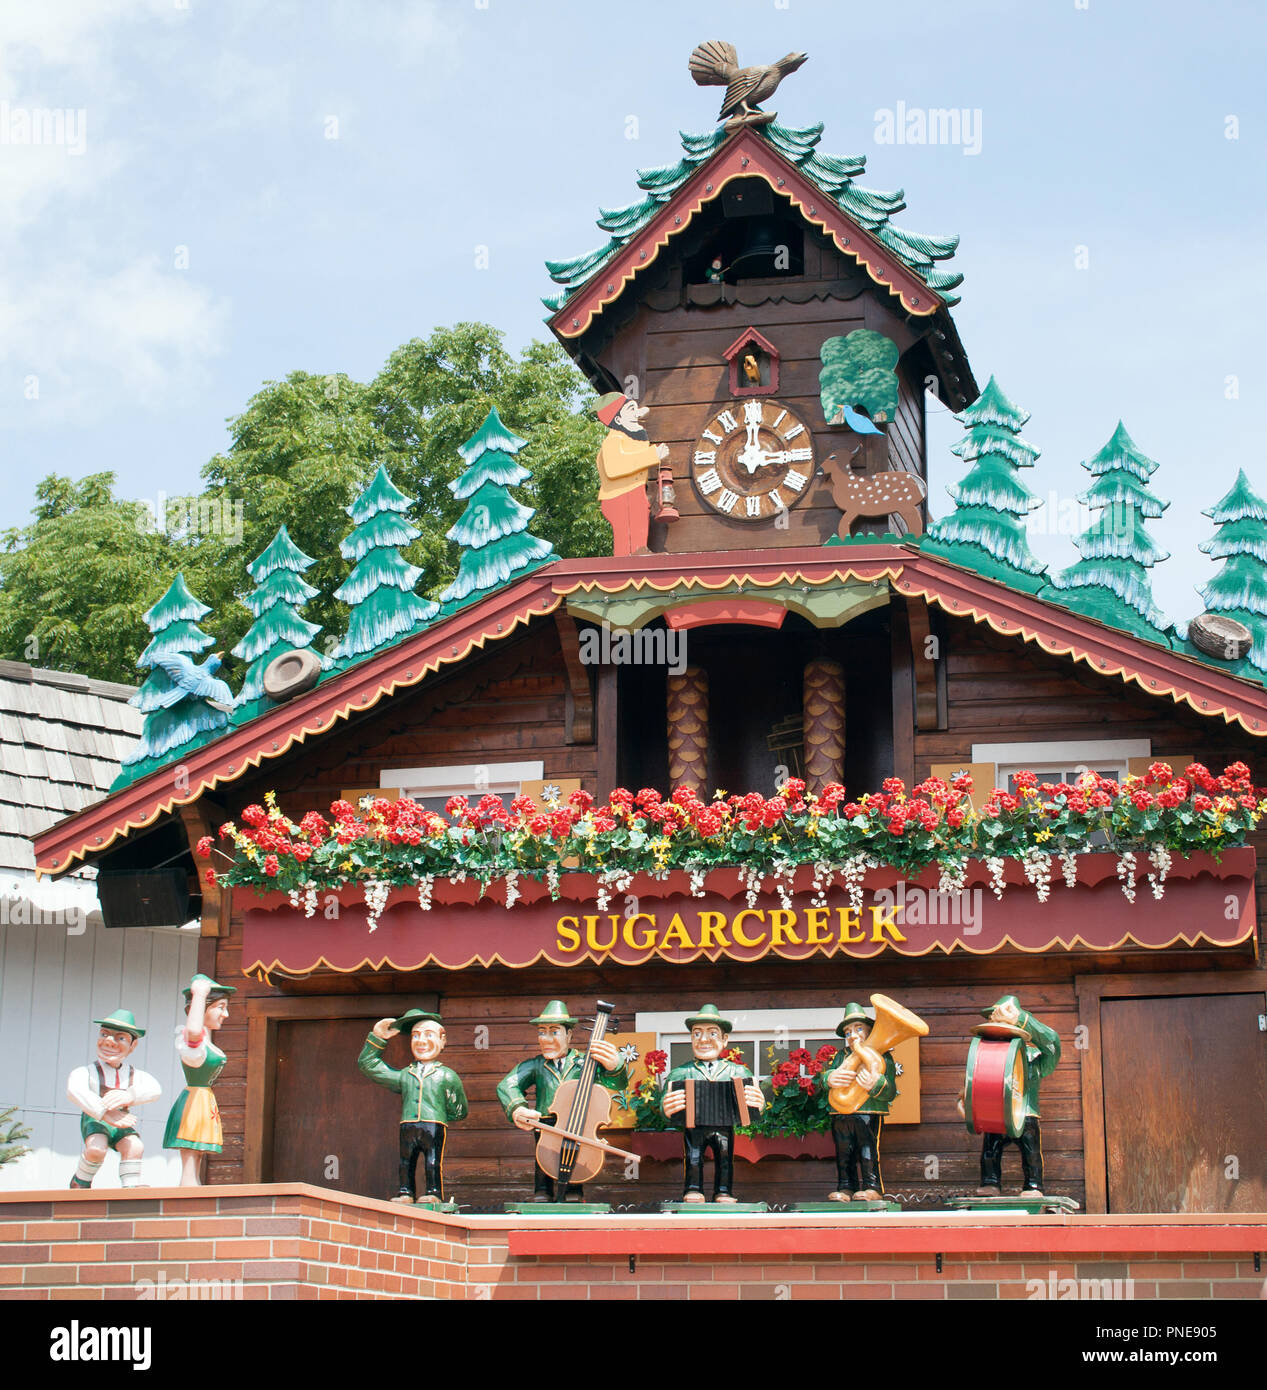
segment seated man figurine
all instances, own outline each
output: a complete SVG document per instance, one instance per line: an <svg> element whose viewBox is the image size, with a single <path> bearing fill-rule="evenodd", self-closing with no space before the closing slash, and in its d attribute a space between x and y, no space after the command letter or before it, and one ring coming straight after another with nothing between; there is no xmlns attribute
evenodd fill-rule
<svg viewBox="0 0 1267 1390"><path fill-rule="evenodd" d="M402 1203L443 1202L443 1153L447 1124L467 1117L468 1103L458 1074L437 1061L447 1040L439 1015L413 1008L395 1019L385 1018L376 1022L359 1055L358 1065L363 1074L380 1085L399 1092L402 1100L399 1134L399 1192L391 1201ZM409 1028L414 1063L400 1071L386 1064L381 1056L389 1039ZM424 1195L416 1197L416 1164L420 1154L424 1161Z"/></svg>
<svg viewBox="0 0 1267 1390"><path fill-rule="evenodd" d="M138 1025L132 1012L121 1008L95 1022L99 1027L95 1063L74 1069L68 1079L68 1097L83 1113L79 1122L84 1145L70 1188L90 1188L111 1147L118 1152L120 1185L126 1188L139 1186L144 1146L130 1107L158 1100L162 1090L156 1079L127 1061L147 1031Z"/></svg>
<svg viewBox="0 0 1267 1390"><path fill-rule="evenodd" d="M703 1164L706 1151L711 1149L714 1161L713 1202L733 1204L733 1146L734 1126L741 1118L734 1082L739 1081L745 1104L751 1111L760 1112L766 1101L747 1066L721 1058L733 1024L720 1016L715 1005L709 1003L685 1021L690 1033L693 1061L670 1071L665 1078L661 1101L662 1113L670 1119L683 1114L685 1163L684 1202L704 1202ZM688 1100L685 1085L694 1082L694 1116L687 1116ZM730 1083L722 1086L701 1087L699 1083Z"/></svg>
<svg viewBox="0 0 1267 1390"><path fill-rule="evenodd" d="M543 1120L561 1083L582 1077L584 1055L570 1046L572 1032L578 1022L561 1000L551 1000L539 1015L529 1021L537 1027L539 1055L521 1062L504 1077L497 1087L497 1097L508 1119L522 1130L533 1128L538 1142L541 1134L530 1122ZM595 1081L609 1090L618 1091L627 1086L627 1076L615 1044L600 1040L590 1048L598 1064ZM534 1201L543 1203L569 1199L584 1200L582 1184L567 1184L565 1191L557 1194L555 1181L534 1162ZM529 1104L526 1093L533 1091L533 1104Z"/></svg>

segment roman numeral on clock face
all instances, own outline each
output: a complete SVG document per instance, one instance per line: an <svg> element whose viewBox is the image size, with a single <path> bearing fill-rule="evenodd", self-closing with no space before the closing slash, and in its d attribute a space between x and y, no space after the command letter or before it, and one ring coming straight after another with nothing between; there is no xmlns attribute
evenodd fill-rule
<svg viewBox="0 0 1267 1390"><path fill-rule="evenodd" d="M730 411L728 410L720 413L717 418L717 422L728 435L739 427L738 422Z"/></svg>
<svg viewBox="0 0 1267 1390"><path fill-rule="evenodd" d="M808 461L812 459L812 449L805 447L800 448L788 451L788 457L789 461Z"/></svg>
<svg viewBox="0 0 1267 1390"><path fill-rule="evenodd" d="M746 400L744 404L744 424L761 424L763 420L763 402L756 400Z"/></svg>
<svg viewBox="0 0 1267 1390"><path fill-rule="evenodd" d="M790 488L795 492L800 492L806 484L807 480L806 476L795 470L790 469L785 475L783 480L784 484Z"/></svg>
<svg viewBox="0 0 1267 1390"><path fill-rule="evenodd" d="M706 438L716 444L720 444L724 442L724 437L716 434L710 430L704 430L701 437Z"/></svg>
<svg viewBox="0 0 1267 1390"><path fill-rule="evenodd" d="M740 499L738 495L729 489L724 489L716 501L714 505L720 510L728 513L732 512Z"/></svg>
<svg viewBox="0 0 1267 1390"><path fill-rule="evenodd" d="M804 425L799 423L782 435L786 441L790 441L805 431Z"/></svg>
<svg viewBox="0 0 1267 1390"><path fill-rule="evenodd" d="M722 488L722 480L715 468L711 468L699 476L698 481L699 488L706 494L710 494Z"/></svg>
<svg viewBox="0 0 1267 1390"><path fill-rule="evenodd" d="M701 467L707 467L716 463L716 451L708 451L696 450L693 457L695 465Z"/></svg>
<svg viewBox="0 0 1267 1390"><path fill-rule="evenodd" d="M771 428L776 429L789 412L783 408L773 422Z"/></svg>
<svg viewBox="0 0 1267 1390"><path fill-rule="evenodd" d="M745 507L746 515L750 517L757 517L761 515L761 506L762 500L760 495L751 495L745 498Z"/></svg>

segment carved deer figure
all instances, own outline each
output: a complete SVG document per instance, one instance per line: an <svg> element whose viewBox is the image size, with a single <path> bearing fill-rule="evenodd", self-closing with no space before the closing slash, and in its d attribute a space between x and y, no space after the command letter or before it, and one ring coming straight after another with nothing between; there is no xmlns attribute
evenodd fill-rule
<svg viewBox="0 0 1267 1390"><path fill-rule="evenodd" d="M887 470L869 474L863 471L863 465L853 461L861 451L856 451L854 456L842 461L833 453L824 462L824 469L829 481L833 499L842 512L837 534L842 539L849 539L852 523L860 517L875 518L897 515L905 524L909 535L916 537L923 533L923 521L919 509L927 489L919 476L900 470Z"/></svg>

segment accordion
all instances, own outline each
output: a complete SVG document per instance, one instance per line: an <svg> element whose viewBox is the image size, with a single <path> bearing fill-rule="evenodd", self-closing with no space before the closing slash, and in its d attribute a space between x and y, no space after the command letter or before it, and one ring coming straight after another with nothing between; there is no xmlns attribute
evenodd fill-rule
<svg viewBox="0 0 1267 1390"><path fill-rule="evenodd" d="M686 1128L747 1126L750 1122L749 1110L744 1093L746 1082L740 1078L722 1081L708 1081L689 1079L673 1083L672 1090L685 1090L686 1108L682 1114Z"/></svg>

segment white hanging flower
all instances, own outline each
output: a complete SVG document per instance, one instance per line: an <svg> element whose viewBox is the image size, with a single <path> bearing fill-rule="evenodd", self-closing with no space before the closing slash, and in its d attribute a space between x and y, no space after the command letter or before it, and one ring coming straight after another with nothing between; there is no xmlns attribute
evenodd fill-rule
<svg viewBox="0 0 1267 1390"><path fill-rule="evenodd" d="M311 918L315 915L318 901L318 890L315 884L311 884L305 889L304 896L304 909L306 918Z"/></svg>
<svg viewBox="0 0 1267 1390"><path fill-rule="evenodd" d="M833 872L833 866L827 861L815 861L813 865L812 905L816 907L826 907L826 895L831 883Z"/></svg>
<svg viewBox="0 0 1267 1390"><path fill-rule="evenodd" d="M862 883L868 868L874 867L874 862L866 853L858 852L848 857L840 867L842 882L848 894L851 908L860 915L863 907L863 890Z"/></svg>
<svg viewBox="0 0 1267 1390"><path fill-rule="evenodd" d="M1172 865L1172 855L1168 848L1160 844L1150 851L1149 858L1152 868L1148 875L1148 879L1154 898L1159 901L1164 895L1166 880Z"/></svg>
<svg viewBox="0 0 1267 1390"><path fill-rule="evenodd" d="M1075 851L1065 847L1060 853L1059 857L1063 879L1066 886L1071 889L1076 886L1077 878L1077 855Z"/></svg>
<svg viewBox="0 0 1267 1390"><path fill-rule="evenodd" d="M1022 857L1021 862L1026 879L1035 886L1039 903L1045 903L1049 897L1051 884L1052 863L1051 856L1035 846L1027 849Z"/></svg>
<svg viewBox="0 0 1267 1390"><path fill-rule="evenodd" d="M552 899L557 899L560 887L560 880L559 869L556 863L551 862L547 867L545 873L545 880Z"/></svg>
<svg viewBox="0 0 1267 1390"><path fill-rule="evenodd" d="M962 892L965 884L967 863L964 857L939 862L938 894L957 897Z"/></svg>
<svg viewBox="0 0 1267 1390"><path fill-rule="evenodd" d="M521 895L518 886L518 871L510 870L506 876L506 907L511 908Z"/></svg>
<svg viewBox="0 0 1267 1390"><path fill-rule="evenodd" d="M431 909L434 884L434 875L424 874L417 882L417 895L420 908L425 911Z"/></svg>
<svg viewBox="0 0 1267 1390"><path fill-rule="evenodd" d="M690 893L692 897L701 898L705 896L704 883L707 871L699 868L693 868L689 871L690 887Z"/></svg>
<svg viewBox="0 0 1267 1390"><path fill-rule="evenodd" d="M997 899L1002 900L1004 889L1004 877L1005 861L1004 857L996 855L987 855L984 860L990 877L990 887Z"/></svg>
<svg viewBox="0 0 1267 1390"><path fill-rule="evenodd" d="M363 886L364 899L367 910L367 922L369 933L374 932L391 890L391 884L377 880L367 879Z"/></svg>
<svg viewBox="0 0 1267 1390"><path fill-rule="evenodd" d="M1117 875L1121 883L1122 891L1129 902L1134 903L1136 895L1136 855L1129 851L1123 851L1119 856L1117 863Z"/></svg>

